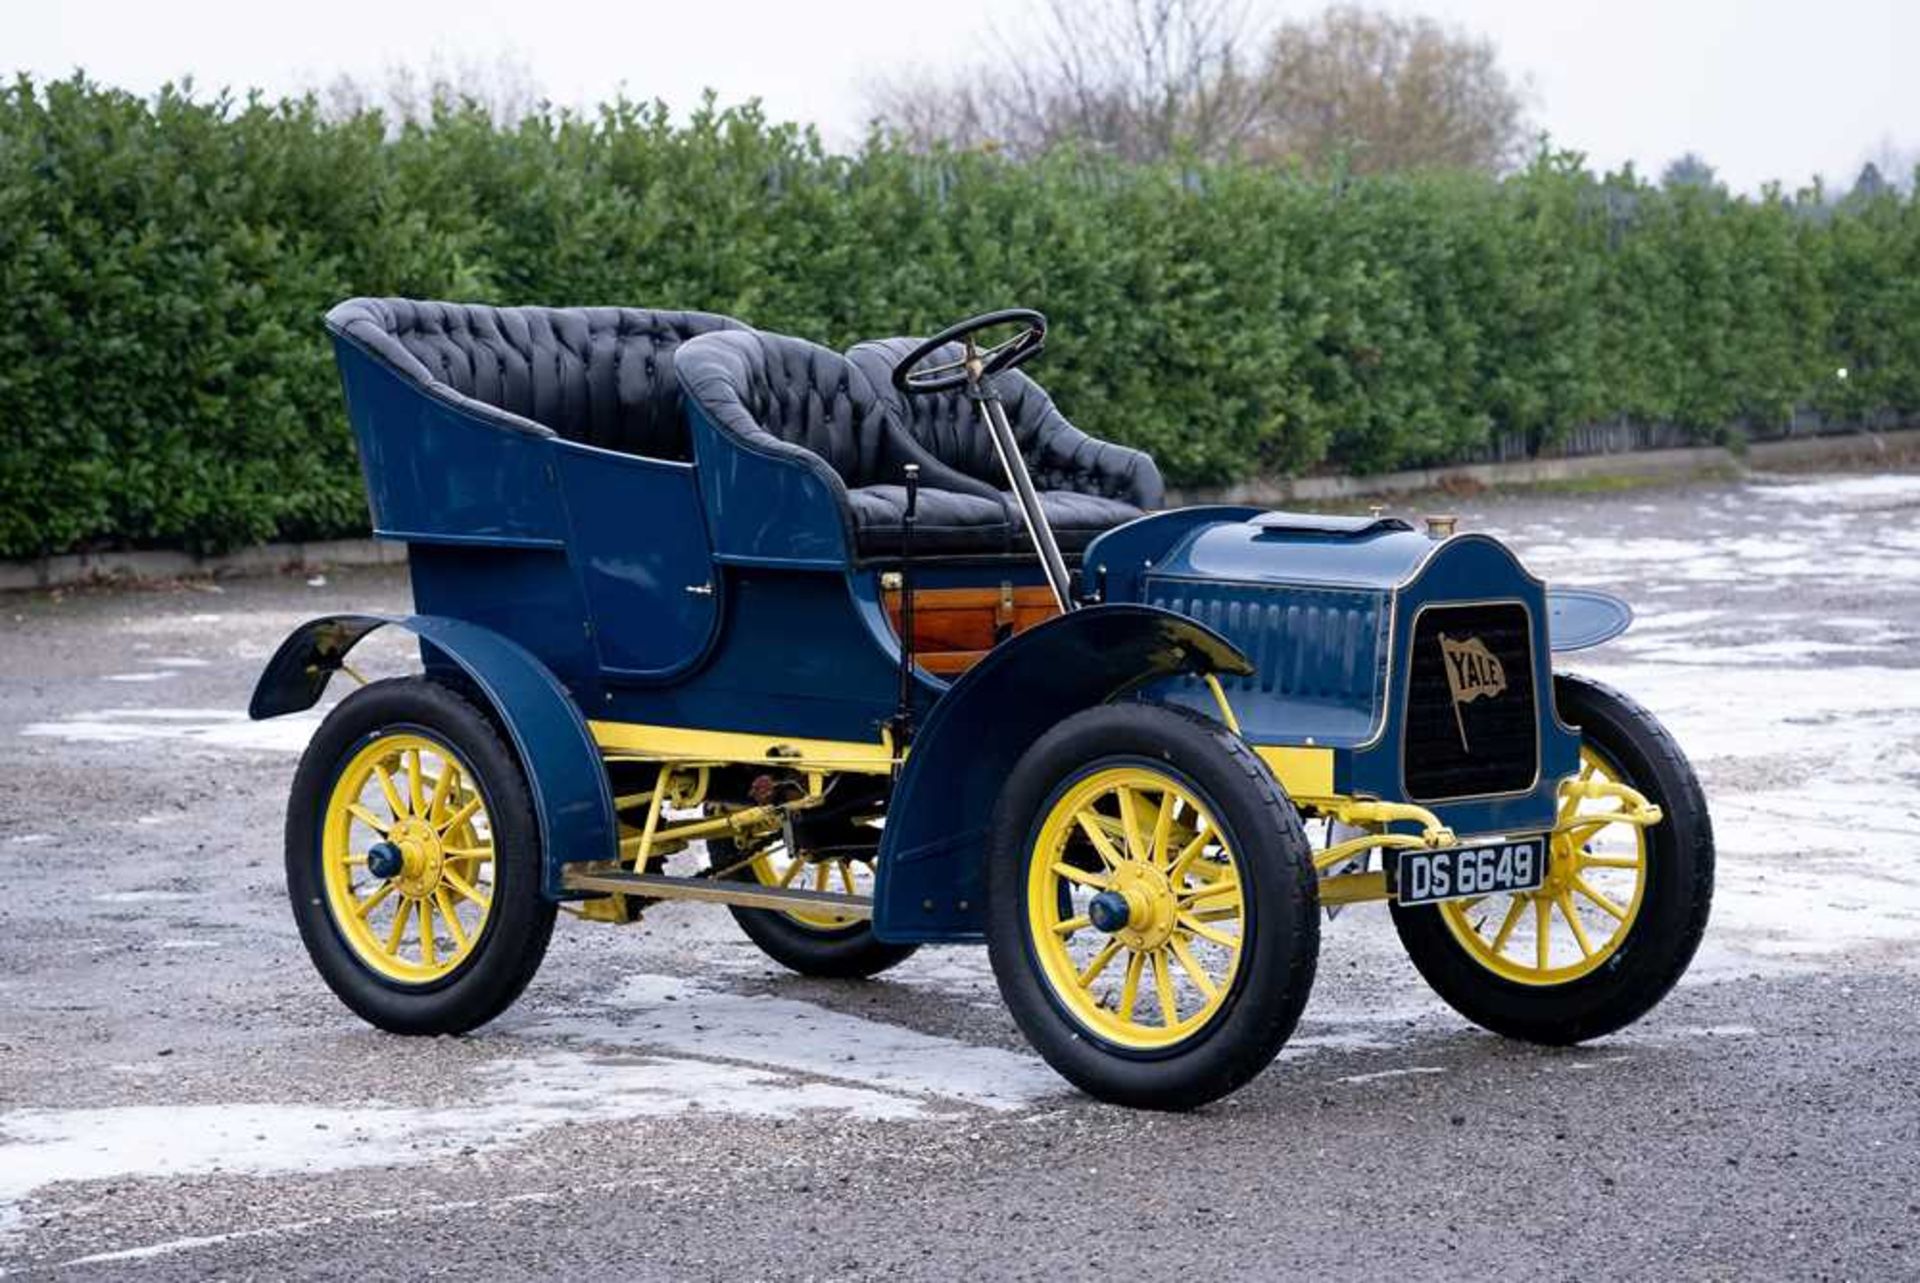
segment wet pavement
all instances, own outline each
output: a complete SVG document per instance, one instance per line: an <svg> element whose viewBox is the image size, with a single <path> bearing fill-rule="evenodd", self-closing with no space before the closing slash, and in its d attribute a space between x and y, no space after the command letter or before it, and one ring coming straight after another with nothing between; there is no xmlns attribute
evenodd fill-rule
<svg viewBox="0 0 1920 1283"><path fill-rule="evenodd" d="M470 1038L405 1040L373 1032L340 1007L309 968L285 905L280 838L285 789L317 714L254 725L241 713L257 670L288 628L329 609L405 609L405 577L384 571L0 599L0 1272L156 1278L553 1273L620 1278L1271 1277L1284 1274L1915 1278L1920 1264L1920 475L1782 477L1611 493L1486 496L1459 502L1464 527L1503 533L1547 579L1619 591L1641 612L1631 634L1568 665L1629 690L1673 727L1707 785L1721 850L1715 916L1700 958L1679 991L1630 1031L1560 1052L1510 1044L1467 1025L1426 992L1379 907L1350 909L1326 930L1319 980L1299 1033L1279 1062L1237 1096L1186 1117L1138 1115L1076 1097L1024 1045L1002 1006L982 949L928 949L873 983L804 981L768 964L717 907L658 906L637 929L562 919L543 970L514 1010ZM367 667L401 672L405 645L376 637Z"/></svg>

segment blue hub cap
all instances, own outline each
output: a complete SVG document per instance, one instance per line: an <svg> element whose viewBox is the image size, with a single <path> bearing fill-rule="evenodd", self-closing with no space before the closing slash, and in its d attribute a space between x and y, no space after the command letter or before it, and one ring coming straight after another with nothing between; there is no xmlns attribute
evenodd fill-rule
<svg viewBox="0 0 1920 1283"><path fill-rule="evenodd" d="M391 843L382 841L374 844L368 850L368 872L376 877L387 879L397 876L402 870L404 862L401 850Z"/></svg>
<svg viewBox="0 0 1920 1283"><path fill-rule="evenodd" d="M1130 917L1130 907L1126 897L1117 891L1107 890L1098 894L1089 902L1088 915L1090 922L1098 929L1109 934L1117 932L1128 926Z"/></svg>

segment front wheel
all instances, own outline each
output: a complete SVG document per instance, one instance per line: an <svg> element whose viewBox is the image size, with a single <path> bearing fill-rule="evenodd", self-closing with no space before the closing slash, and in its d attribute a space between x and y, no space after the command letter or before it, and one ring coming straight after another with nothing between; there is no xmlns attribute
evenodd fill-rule
<svg viewBox="0 0 1920 1283"><path fill-rule="evenodd" d="M1193 1108L1233 1091L1269 1065L1294 1029L1313 982L1318 946L1317 883L1301 822L1273 777L1238 737L1196 714L1130 703L1090 709L1061 723L1027 750L1004 788L991 823L987 871L989 949L996 978L1013 1017L1034 1047L1058 1072L1091 1095L1116 1104L1164 1109Z"/></svg>
<svg viewBox="0 0 1920 1283"><path fill-rule="evenodd" d="M498 1015L522 992L545 954L556 910L540 893L541 855L536 817L520 764L486 717L459 694L422 677L370 683L341 702L316 732L296 772L287 818L286 857L288 888L295 920L314 965L337 997L369 1023L396 1034L464 1033Z"/></svg>
<svg viewBox="0 0 1920 1283"><path fill-rule="evenodd" d="M1705 931L1712 891L1715 846L1703 792L1676 742L1647 709L1602 683L1565 674L1555 676L1555 695L1562 717L1582 730L1580 780L1609 780L1628 785L1662 808L1662 820L1645 829L1606 818L1620 804L1609 798L1565 803L1552 837L1548 876L1539 891L1392 909L1395 926L1416 968L1440 997L1474 1023L1509 1037L1551 1045L1571 1044L1611 1033L1639 1019L1669 991L1686 969Z"/></svg>

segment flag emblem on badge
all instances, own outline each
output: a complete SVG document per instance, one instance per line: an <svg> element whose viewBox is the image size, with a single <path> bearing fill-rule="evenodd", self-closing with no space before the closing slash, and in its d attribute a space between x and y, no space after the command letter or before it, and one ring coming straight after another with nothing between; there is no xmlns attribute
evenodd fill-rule
<svg viewBox="0 0 1920 1283"><path fill-rule="evenodd" d="M1441 649L1463 752L1471 752L1464 724L1463 706L1477 699L1498 697L1507 687L1503 665L1479 638L1467 637L1456 641L1441 633L1438 638Z"/></svg>

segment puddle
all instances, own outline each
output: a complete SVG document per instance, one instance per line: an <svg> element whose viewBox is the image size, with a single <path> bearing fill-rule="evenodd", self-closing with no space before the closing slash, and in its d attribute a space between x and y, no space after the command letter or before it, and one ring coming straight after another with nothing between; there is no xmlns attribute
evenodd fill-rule
<svg viewBox="0 0 1920 1283"><path fill-rule="evenodd" d="M57 721L31 723L21 729L22 735L51 738L76 743L119 744L176 741L218 749L300 753L324 717L324 709L256 722L238 710L178 708L124 708L76 713Z"/></svg>

